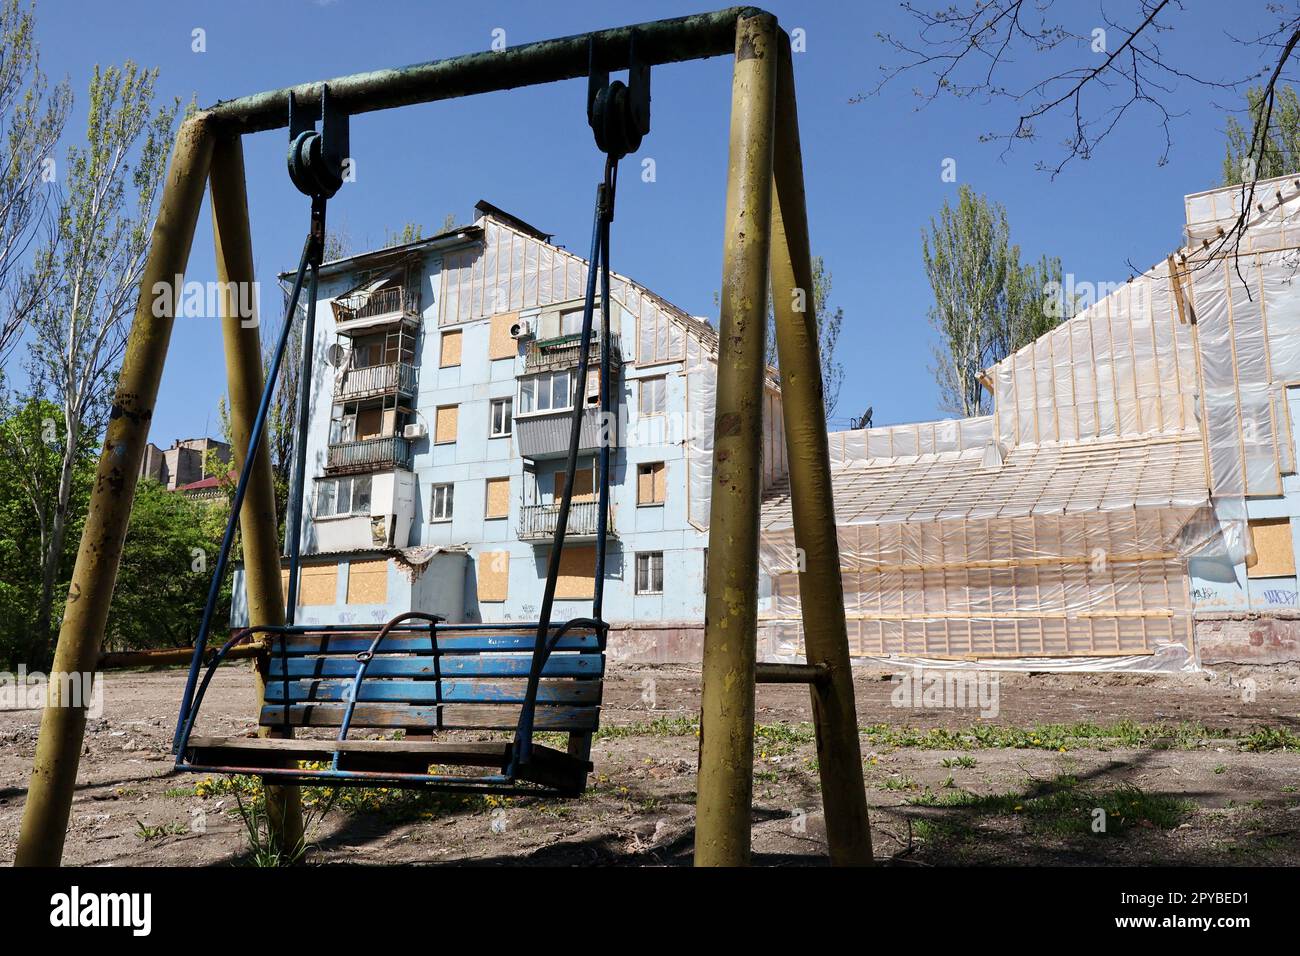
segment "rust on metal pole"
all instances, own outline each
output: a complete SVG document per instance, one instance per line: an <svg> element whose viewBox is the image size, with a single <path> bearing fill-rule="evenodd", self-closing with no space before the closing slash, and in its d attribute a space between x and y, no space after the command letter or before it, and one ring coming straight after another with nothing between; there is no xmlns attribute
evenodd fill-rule
<svg viewBox="0 0 1300 956"><path fill-rule="evenodd" d="M209 116L199 113L182 124L172 153L140 287L139 299L124 356L61 625L15 859L18 866L57 866L61 859L84 736L87 700L80 691L94 676L164 362L180 290L174 280L185 272L213 147ZM167 288L171 307L155 309L155 288Z"/></svg>
<svg viewBox="0 0 1300 956"><path fill-rule="evenodd" d="M230 405L230 423L234 469L242 472L263 388L262 350L257 315L241 315L241 306L258 309L243 154L240 137L222 135L215 144L211 167L210 183L217 276L221 290L221 318ZM279 539L273 472L265 431L258 446L239 519L250 627L285 624L285 608L281 580ZM267 820L272 841L285 859L297 859L305 848L299 787L266 785ZM265 654L258 656L256 668L258 700L264 704L269 658ZM292 730L274 732L274 728L260 727L260 735L292 737Z"/></svg>
<svg viewBox="0 0 1300 956"><path fill-rule="evenodd" d="M826 670L828 679L811 686L820 776L830 858L833 865L870 865L872 855L847 634L829 458L810 245L792 63L788 37L782 35L777 89L772 216L771 277L796 549L803 558L799 575L805 649L808 665Z"/></svg>
<svg viewBox="0 0 1300 956"><path fill-rule="evenodd" d="M639 61L650 66L729 54L733 50L738 18L761 12L751 7L737 7L719 11L643 23L514 46L403 67L327 79L332 97L346 113L354 114L585 77L589 70L588 41L593 41L602 66L614 72L628 67L630 37L635 33ZM289 87L221 102L209 109L224 132L238 134L281 128L287 125ZM322 82L292 87L301 109L320 102Z"/></svg>
<svg viewBox="0 0 1300 956"><path fill-rule="evenodd" d="M706 607L702 675L703 680L695 851L695 865L745 865L750 855L762 424L772 184L773 131L778 27L774 16L765 13L739 19L736 28L717 381Z"/></svg>
<svg viewBox="0 0 1300 956"><path fill-rule="evenodd" d="M110 652L100 654L97 664L97 670L168 666L175 665L188 665L193 657L193 647ZM226 660L232 660L254 658L265 652L265 645L261 643L248 643L235 646L227 653ZM208 660L216 655L217 650L213 647L206 656Z"/></svg>

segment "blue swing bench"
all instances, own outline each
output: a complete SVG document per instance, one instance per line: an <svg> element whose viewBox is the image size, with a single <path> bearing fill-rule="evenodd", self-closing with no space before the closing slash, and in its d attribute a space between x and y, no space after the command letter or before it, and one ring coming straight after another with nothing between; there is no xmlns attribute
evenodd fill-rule
<svg viewBox="0 0 1300 956"><path fill-rule="evenodd" d="M537 623L445 624L436 616L410 613L380 625L263 626L239 630L211 659L183 722L177 750L177 769L191 772L254 774L279 783L427 788L448 790L575 795L586 789L592 734L597 730L602 696L607 625L595 619L577 619L549 627L546 642L539 647ZM273 736L207 737L193 735L196 717L215 671L233 648L264 634L264 699L258 724ZM566 751L534 743L534 731L568 734ZM289 737L293 730L338 727L335 738ZM358 739L348 735L358 729L389 734L402 730L404 739ZM458 740L422 739L454 731Z"/></svg>

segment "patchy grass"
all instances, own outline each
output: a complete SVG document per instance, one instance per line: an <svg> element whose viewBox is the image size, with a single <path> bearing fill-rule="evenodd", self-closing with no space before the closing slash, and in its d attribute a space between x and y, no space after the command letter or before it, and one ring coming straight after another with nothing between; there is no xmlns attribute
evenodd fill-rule
<svg viewBox="0 0 1300 956"><path fill-rule="evenodd" d="M1110 724L1077 723L1071 724L1046 724L1023 727L975 724L963 729L901 727L883 723L861 727L860 732L872 746L951 750L966 750L986 748L1055 750L1063 751L1083 746L1098 750L1113 747L1166 749L1198 749L1213 740L1239 740L1229 731L1212 729L1198 723L1165 723L1142 724L1131 721L1121 721Z"/></svg>
<svg viewBox="0 0 1300 956"><path fill-rule="evenodd" d="M1215 742L1235 742L1240 748L1254 752L1281 750L1300 750L1300 735L1286 729L1262 728L1243 734L1194 722L1166 722L1144 723L1127 720L1104 724L1086 722L1036 725L1021 727L976 723L961 729L911 727L880 723L859 727L864 744L882 748L912 748L937 750L1024 749L1063 751L1080 748L1101 749L1115 748L1197 750ZM661 716L649 721L603 726L595 734L596 739L699 736L699 721L693 716ZM792 747L815 742L815 728L811 722L787 722L755 725L755 743L769 752L784 753ZM969 768L975 766L974 758L960 756L946 759L943 766ZM559 747L568 740L565 734L537 734L538 740Z"/></svg>
<svg viewBox="0 0 1300 956"><path fill-rule="evenodd" d="M1196 807L1191 801L1165 794L1155 793L1127 784L1099 789L1083 787L1074 776L1064 775L1047 782L1031 782L1022 790L980 795L964 790L954 790L938 793L929 790L907 801L914 806L951 810L947 815L914 821L914 832L925 839L966 839L979 824L1003 820L1018 820L1032 834L1066 837L1119 835L1136 827L1147 827L1168 830L1181 824Z"/></svg>
<svg viewBox="0 0 1300 956"><path fill-rule="evenodd" d="M142 841L149 842L167 836L183 835L189 831L185 824L175 822L157 825L152 825L137 819L137 834Z"/></svg>
<svg viewBox="0 0 1300 956"><path fill-rule="evenodd" d="M1261 727L1242 738L1240 744L1244 749L1253 752L1263 752L1279 750L1288 751L1300 750L1300 735L1285 728L1267 728Z"/></svg>
<svg viewBox="0 0 1300 956"><path fill-rule="evenodd" d="M301 795L304 811L323 813L336 808L348 814L377 815L394 822L426 820L463 812L484 813L511 805L511 798L488 794L450 793L418 789L411 790L383 787L348 787L302 786ZM221 777L201 779L192 790L182 790L183 794L202 798L231 796L258 806L264 806L265 794L262 779L256 776L229 775ZM237 807L228 812L243 813Z"/></svg>

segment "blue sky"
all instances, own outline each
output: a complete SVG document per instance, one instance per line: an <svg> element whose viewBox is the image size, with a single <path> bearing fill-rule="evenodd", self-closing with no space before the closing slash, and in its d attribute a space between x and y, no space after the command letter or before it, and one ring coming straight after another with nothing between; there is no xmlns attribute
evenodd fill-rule
<svg viewBox="0 0 1300 956"><path fill-rule="evenodd" d="M833 274L832 302L846 311L839 353L847 374L836 415L842 419L872 405L877 425L939 417L926 314L932 300L920 254L920 231L958 188L939 176L944 158L957 160L957 180L1006 205L1013 238L1028 257L1057 254L1079 281L1115 281L1162 258L1179 243L1183 194L1215 186L1220 179L1225 111L1234 97L1183 82L1171 95L1174 146L1167 165L1158 165L1164 138L1149 114L1134 113L1090 162L1073 164L1053 181L1035 162L1055 158L1063 127L1046 125L1040 142L1019 145L1009 157L979 135L1015 123L1009 104L942 100L919 111L907 76L857 105L849 99L872 88L889 56L876 31L914 35L912 24L895 3L772 2L784 27L805 29L808 49L795 62L813 247ZM79 99L70 131L81 135L85 85L93 65L133 60L161 68L160 90L200 104L316 79L487 49L497 27L512 44L702 10L700 1L640 0L635 3L439 3L288 0L94 3L42 0L37 11L44 67L53 77L70 76ZM330 218L359 249L382 244L386 231L415 220L430 235L450 212L466 222L481 197L544 229L569 248L584 250L600 162L584 118L585 81L576 81L354 117L350 139L358 177L331 203ZM623 176L613 242L613 265L694 314L713 317L721 267L730 57L654 69L652 131L635 158L655 158L657 182ZM254 247L266 310L279 307L273 274L295 265L307 222L307 200L290 185L284 166L285 132L278 131L245 138ZM220 335L214 319L179 319L153 424L155 443L217 430L216 403L224 391ZM1186 68L1210 62L1226 76L1257 69L1257 53L1225 39L1226 29L1244 35L1263 13L1191 0L1163 41L1167 58ZM205 207L194 245L189 279L213 278L211 228ZM1006 74L1013 85L1040 77L1045 63L1028 54ZM1076 33L1091 31L1095 4L1065 5ZM193 29L206 31L206 53L191 51ZM1128 5L1108 3L1112 16Z"/></svg>

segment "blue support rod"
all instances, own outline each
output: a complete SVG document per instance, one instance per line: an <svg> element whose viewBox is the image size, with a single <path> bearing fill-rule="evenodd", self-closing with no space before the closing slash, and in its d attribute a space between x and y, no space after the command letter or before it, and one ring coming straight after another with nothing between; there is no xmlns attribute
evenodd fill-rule
<svg viewBox="0 0 1300 956"><path fill-rule="evenodd" d="M302 521L305 493L307 435L310 421L310 400L313 369L318 271L315 263L311 263L307 305L302 336L302 359L297 404L298 418L294 444L295 456L290 498L286 515L286 523L289 576L286 600L285 619L288 624L296 624L296 611L300 586L300 564Z"/></svg>
<svg viewBox="0 0 1300 956"><path fill-rule="evenodd" d="M178 752L182 733L188 722L193 698L222 583L224 579L235 534L255 459L260 448L271 400L293 324L292 320L302 289L305 273L313 247L313 237L309 236L304 246L283 328L271 363L250 434L244 462L209 588L182 699L173 741L173 752Z"/></svg>
<svg viewBox="0 0 1300 956"><path fill-rule="evenodd" d="M579 361L574 389L574 405L566 463L567 480L557 516L556 527L551 550L526 696L529 701L535 699L540 678L540 668L547 652L552 613L572 496L582 421L585 410L585 383L588 369L597 275L600 264L602 223L607 201L612 203L612 194L609 190L611 169L616 167L616 159L607 159L604 181L599 186L593 225L587 282L584 302ZM532 709L526 705L522 711L516 734L512 769L528 762L532 749ZM598 571L594 585L594 595L600 595L601 576ZM598 555L603 554L603 534L600 539ZM603 497L608 492L602 487Z"/></svg>
<svg viewBox="0 0 1300 956"><path fill-rule="evenodd" d="M617 432L618 422L610 420L612 405L610 363L611 354L610 337L610 287L609 264L610 229L617 176L617 163L610 169L604 204L599 217L600 273L601 287L601 357L600 378L601 420L599 430L599 481L593 615L598 621L603 619L603 597L607 544L610 474L610 446Z"/></svg>

